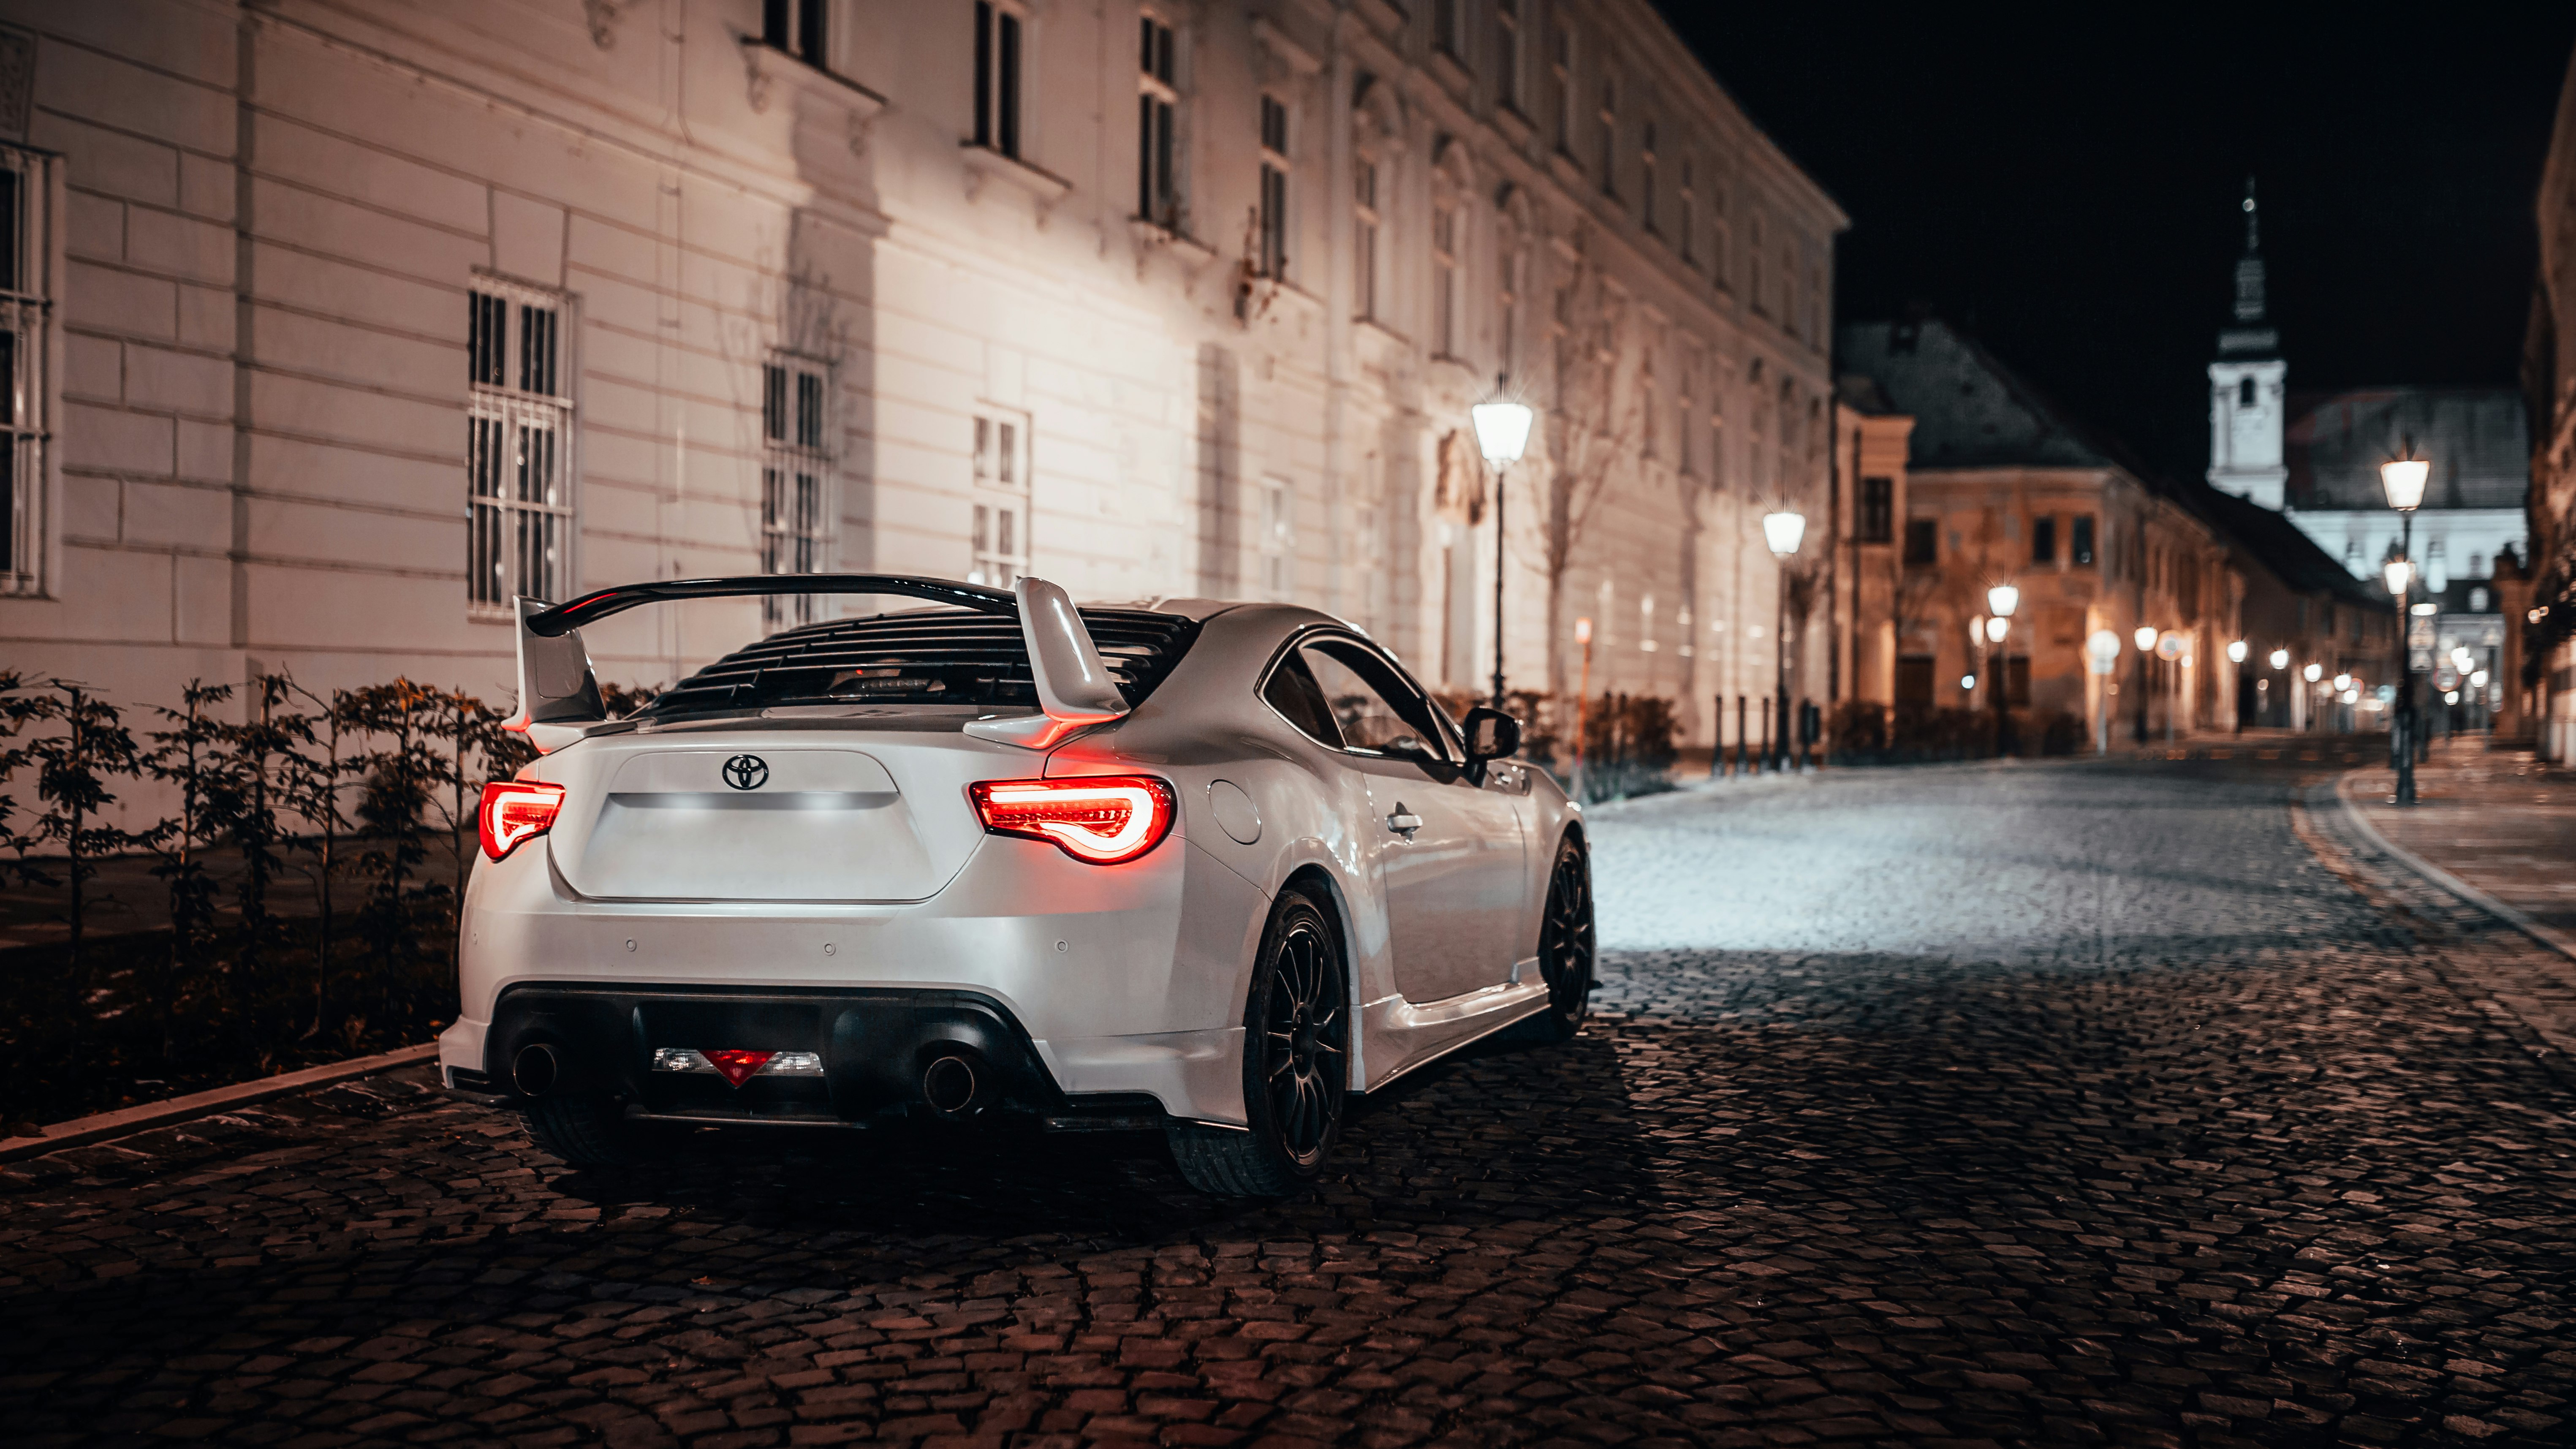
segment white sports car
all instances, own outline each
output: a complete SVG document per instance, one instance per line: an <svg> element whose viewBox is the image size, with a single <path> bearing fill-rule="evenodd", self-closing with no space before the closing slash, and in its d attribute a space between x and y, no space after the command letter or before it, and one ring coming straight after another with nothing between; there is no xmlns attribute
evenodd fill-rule
<svg viewBox="0 0 2576 1449"><path fill-rule="evenodd" d="M1316 1175L1338 1136L1348 1099L1507 1026L1550 1040L1578 1031L1594 973L1590 882L1581 813L1545 772L1512 761L1520 726L1480 707L1458 728L1387 653L1345 622L1302 607L1189 600L1077 609L1056 585L1025 578L1011 591L902 576L809 575L644 583L520 610L520 720L544 755L481 800L481 860L463 902L460 1017L439 1042L449 1088L521 1109L540 1144L576 1164L626 1160L649 1150L652 1122L862 1127L896 1114L952 1119L1023 1112L1055 1130L1162 1128L1191 1184L1224 1195L1284 1195ZM786 593L894 594L934 605L791 628L725 657L624 719L608 720L578 627L646 602Z"/></svg>

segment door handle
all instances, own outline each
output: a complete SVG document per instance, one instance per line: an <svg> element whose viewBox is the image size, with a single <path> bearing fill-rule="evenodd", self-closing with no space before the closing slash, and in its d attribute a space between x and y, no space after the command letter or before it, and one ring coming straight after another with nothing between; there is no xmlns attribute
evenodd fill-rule
<svg viewBox="0 0 2576 1449"><path fill-rule="evenodd" d="M1407 812L1403 803L1398 801L1394 812L1387 817L1387 825L1390 831L1401 835L1410 840L1414 832L1422 828L1423 821L1418 815Z"/></svg>

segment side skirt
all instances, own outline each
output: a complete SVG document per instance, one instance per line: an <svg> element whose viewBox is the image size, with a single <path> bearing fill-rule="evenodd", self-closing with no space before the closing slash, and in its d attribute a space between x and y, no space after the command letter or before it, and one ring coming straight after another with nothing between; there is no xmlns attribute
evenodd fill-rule
<svg viewBox="0 0 2576 1449"><path fill-rule="evenodd" d="M1379 1088L1416 1069L1544 1010L1548 992L1542 980L1526 979L1516 967L1515 980L1430 1003L1415 1004L1395 994L1361 1008L1359 1023L1375 1055L1394 1064L1373 1075L1359 1092Z"/></svg>

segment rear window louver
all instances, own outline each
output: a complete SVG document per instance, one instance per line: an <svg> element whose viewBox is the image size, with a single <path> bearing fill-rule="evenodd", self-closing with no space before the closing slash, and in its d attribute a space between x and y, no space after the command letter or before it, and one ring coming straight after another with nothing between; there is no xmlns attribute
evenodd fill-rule
<svg viewBox="0 0 2576 1449"><path fill-rule="evenodd" d="M1033 708L1038 703L1019 622L1013 617L954 609L927 609L828 621L783 631L725 657L658 696L643 713L658 717L828 703L945 704ZM1129 609L1086 609L1079 611L1106 665L1131 707L1142 703L1184 653L1197 632L1196 622L1181 616Z"/></svg>

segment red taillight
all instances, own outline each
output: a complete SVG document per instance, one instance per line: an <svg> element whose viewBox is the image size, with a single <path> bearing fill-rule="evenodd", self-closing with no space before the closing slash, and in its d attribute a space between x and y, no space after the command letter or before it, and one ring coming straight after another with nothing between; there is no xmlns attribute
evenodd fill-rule
<svg viewBox="0 0 2576 1449"><path fill-rule="evenodd" d="M566 792L563 786L531 781L496 781L485 784L478 813L481 848L490 859L501 860L527 840L547 832L555 820Z"/></svg>
<svg viewBox="0 0 2576 1449"><path fill-rule="evenodd" d="M1050 841L1076 859L1095 864L1113 864L1133 860L1152 850L1167 833L1176 813L1174 792L1163 780L1145 776L1092 776L1051 779L977 782L969 787L971 800L988 831Z"/></svg>

